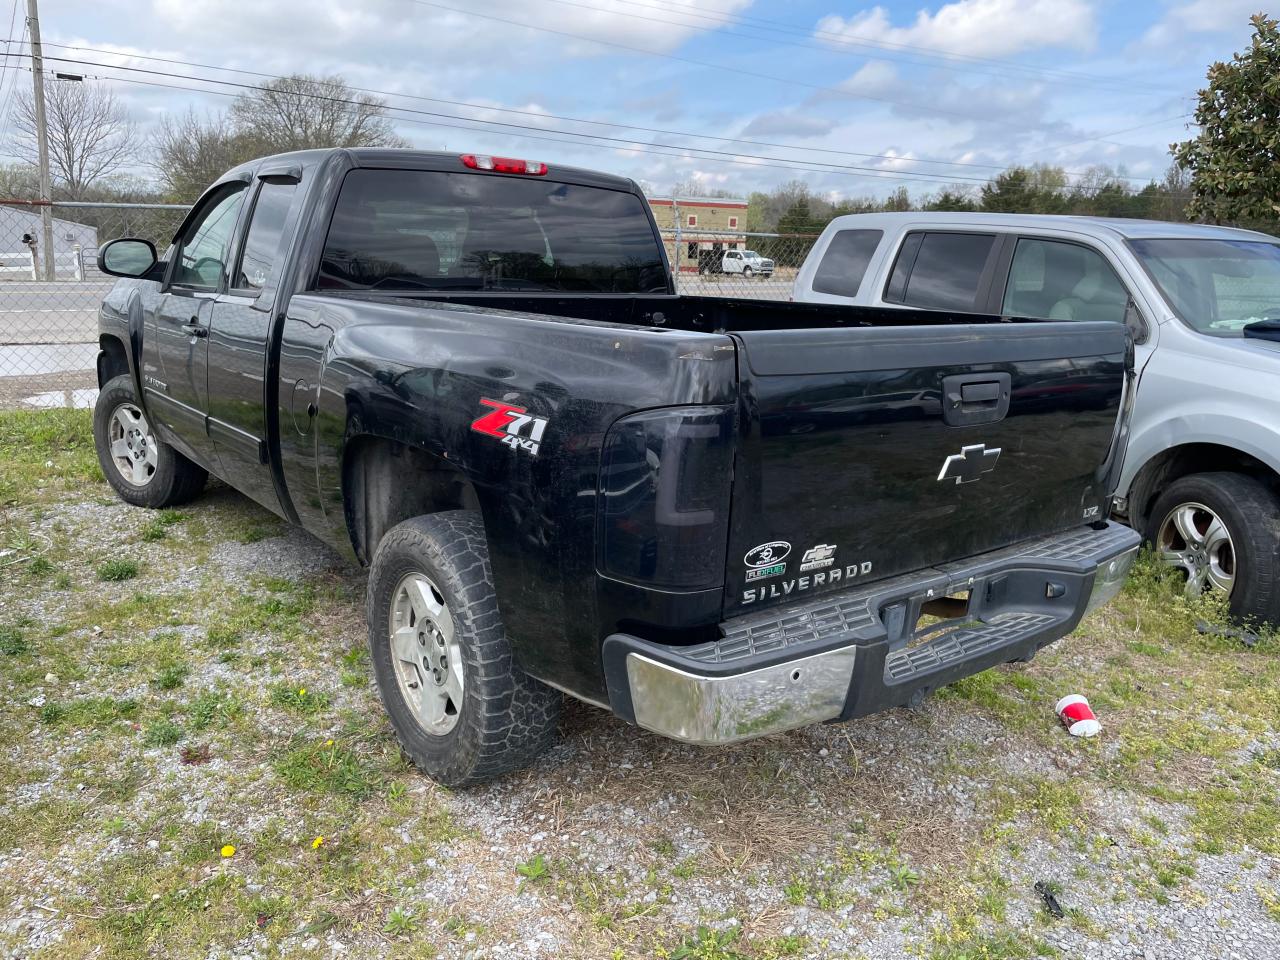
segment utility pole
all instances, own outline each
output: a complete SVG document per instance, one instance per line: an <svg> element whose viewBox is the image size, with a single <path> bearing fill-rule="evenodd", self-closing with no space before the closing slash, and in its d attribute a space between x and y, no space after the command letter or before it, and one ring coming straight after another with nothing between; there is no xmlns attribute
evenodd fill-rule
<svg viewBox="0 0 1280 960"><path fill-rule="evenodd" d="M39 194L42 229L43 259L43 275L45 280L53 282L56 278L51 200L51 182L49 164L47 123L44 93L44 68L38 16L37 0L27 0L27 21L30 39L33 80L33 96L38 156Z"/></svg>

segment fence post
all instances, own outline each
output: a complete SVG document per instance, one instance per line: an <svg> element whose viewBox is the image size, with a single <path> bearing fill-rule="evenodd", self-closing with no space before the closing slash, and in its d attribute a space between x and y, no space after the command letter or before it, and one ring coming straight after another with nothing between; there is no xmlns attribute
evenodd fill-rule
<svg viewBox="0 0 1280 960"><path fill-rule="evenodd" d="M76 281L83 281L84 277L82 249L80 244L73 244L72 249L74 258L73 279Z"/></svg>
<svg viewBox="0 0 1280 960"><path fill-rule="evenodd" d="M39 280L38 269L38 263L34 244L27 247L28 253L31 263L31 280Z"/></svg>

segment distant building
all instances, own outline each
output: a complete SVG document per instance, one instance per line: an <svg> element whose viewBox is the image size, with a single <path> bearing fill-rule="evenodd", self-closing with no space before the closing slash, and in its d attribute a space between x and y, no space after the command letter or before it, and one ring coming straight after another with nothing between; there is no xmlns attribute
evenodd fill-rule
<svg viewBox="0 0 1280 960"><path fill-rule="evenodd" d="M43 240L40 212L31 208L0 205L0 280L30 279L30 262L28 250L22 241L24 235L30 235L42 246ZM71 279L75 274L75 246L80 247L82 257L92 258L98 247L96 227L55 218L53 222L54 253L57 277L61 279ZM38 257L43 265L43 250L38 250Z"/></svg>
<svg viewBox="0 0 1280 960"><path fill-rule="evenodd" d="M748 201L743 199L723 198L690 198L650 197L649 202L663 237L670 245L679 237L678 263L672 265L682 272L698 272L699 257L710 256L717 259L722 251L730 249L743 249L746 245L745 229Z"/></svg>

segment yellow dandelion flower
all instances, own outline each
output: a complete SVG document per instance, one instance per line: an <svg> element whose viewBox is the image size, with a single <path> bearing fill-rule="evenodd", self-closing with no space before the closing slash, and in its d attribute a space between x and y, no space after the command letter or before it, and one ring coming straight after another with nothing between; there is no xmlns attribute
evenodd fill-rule
<svg viewBox="0 0 1280 960"><path fill-rule="evenodd" d="M306 688L299 688L298 693L298 697L303 697L307 694Z"/></svg>
<svg viewBox="0 0 1280 960"><path fill-rule="evenodd" d="M329 739L325 741L325 746L332 746L334 745L334 741L333 739Z"/></svg>
<svg viewBox="0 0 1280 960"><path fill-rule="evenodd" d="M314 837L311 845L313 849L317 849L322 846L325 842L325 838L321 835Z"/></svg>
<svg viewBox="0 0 1280 960"><path fill-rule="evenodd" d="M230 844L222 846L220 853L223 858L231 858L236 852L236 848Z"/></svg>

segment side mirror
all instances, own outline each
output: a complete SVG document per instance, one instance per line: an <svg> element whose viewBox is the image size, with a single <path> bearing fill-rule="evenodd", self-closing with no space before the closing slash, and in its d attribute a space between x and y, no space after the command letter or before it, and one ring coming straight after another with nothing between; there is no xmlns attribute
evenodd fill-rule
<svg viewBox="0 0 1280 960"><path fill-rule="evenodd" d="M97 263L99 270L109 275L130 278L143 278L157 265L157 254L154 245L149 241L141 239L123 238L109 241L98 248Z"/></svg>
<svg viewBox="0 0 1280 960"><path fill-rule="evenodd" d="M1142 344L1147 341L1149 333L1146 321L1135 301L1131 298L1127 303L1124 315L1124 323L1130 334L1135 344Z"/></svg>

